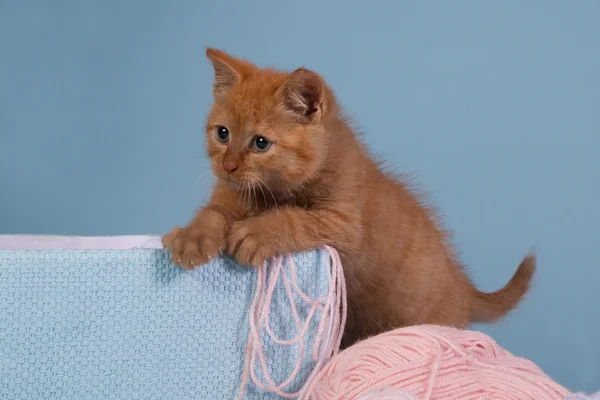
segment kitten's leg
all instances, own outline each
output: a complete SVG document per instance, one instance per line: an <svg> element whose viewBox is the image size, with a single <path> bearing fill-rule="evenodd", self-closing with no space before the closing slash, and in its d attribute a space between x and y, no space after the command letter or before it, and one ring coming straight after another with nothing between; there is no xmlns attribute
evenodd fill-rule
<svg viewBox="0 0 600 400"><path fill-rule="evenodd" d="M188 269L192 269L206 263L211 259L217 256L225 249L227 232L232 223L241 218L239 195L225 186L218 185L213 192L208 204L199 210L189 224L185 228L176 227L168 234L163 237L162 241L165 248L170 251L173 263Z"/></svg>
<svg viewBox="0 0 600 400"><path fill-rule="evenodd" d="M277 255L300 251L305 251L328 245L336 247L340 250L349 249L356 245L360 234L360 225L358 215L340 208L309 210L297 207L288 207L270 211L256 217L233 223L227 242L227 251L234 256L240 264L249 265L258 267L266 260Z"/></svg>

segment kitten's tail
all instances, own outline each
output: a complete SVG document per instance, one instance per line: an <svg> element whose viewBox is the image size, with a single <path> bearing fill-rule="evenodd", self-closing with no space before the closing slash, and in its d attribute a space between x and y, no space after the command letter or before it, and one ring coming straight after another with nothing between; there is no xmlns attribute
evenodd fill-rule
<svg viewBox="0 0 600 400"><path fill-rule="evenodd" d="M515 273L509 282L500 290L490 293L481 292L475 289L472 307L472 322L492 322L504 316L518 305L525 295L529 290L536 267L536 259L533 253L523 259Z"/></svg>

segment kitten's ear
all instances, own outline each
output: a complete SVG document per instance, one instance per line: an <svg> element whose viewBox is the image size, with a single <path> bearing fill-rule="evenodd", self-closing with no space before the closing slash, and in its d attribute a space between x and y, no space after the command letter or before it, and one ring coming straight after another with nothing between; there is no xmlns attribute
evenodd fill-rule
<svg viewBox="0 0 600 400"><path fill-rule="evenodd" d="M254 66L246 61L233 57L225 52L214 48L206 48L206 57L212 62L214 70L215 78L213 88L213 94L215 98L219 98L228 92L231 87L240 82L247 73L249 73Z"/></svg>
<svg viewBox="0 0 600 400"><path fill-rule="evenodd" d="M325 112L325 88L323 80L318 74L303 68L299 68L291 74L279 90L279 95L284 108L305 121L314 123L319 121Z"/></svg>

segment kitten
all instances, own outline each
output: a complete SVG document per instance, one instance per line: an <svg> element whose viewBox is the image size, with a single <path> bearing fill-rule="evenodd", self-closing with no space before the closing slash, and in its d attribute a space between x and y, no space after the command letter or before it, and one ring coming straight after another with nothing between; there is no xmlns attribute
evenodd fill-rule
<svg viewBox="0 0 600 400"><path fill-rule="evenodd" d="M275 255L317 248L327 244L337 248L343 262L348 290L348 322L344 333L343 348L369 336L398 327L425 323L465 327L472 321L490 322L498 319L517 306L528 290L535 270L535 258L531 254L523 260L509 283L501 290L487 294L476 289L458 260L448 234L442 227L434 211L399 178L383 168L382 163L371 158L338 104L332 91L317 73L301 68L291 73L262 68L219 50L209 48L206 53L214 68L213 104L206 127L206 147L217 182L209 201L184 228L176 228L163 238L164 247L171 251L174 263L189 269L203 264L223 251L234 256L240 264L256 266Z"/></svg>

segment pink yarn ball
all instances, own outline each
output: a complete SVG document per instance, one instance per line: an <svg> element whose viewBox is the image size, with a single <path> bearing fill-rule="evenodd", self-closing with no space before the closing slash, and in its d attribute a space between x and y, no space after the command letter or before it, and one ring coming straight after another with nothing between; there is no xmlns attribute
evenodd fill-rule
<svg viewBox="0 0 600 400"><path fill-rule="evenodd" d="M411 393L424 400L456 399L473 400L563 400L570 392L549 378L531 361L513 355L498 345L488 336L480 332L430 325L422 325L399 329L379 335L358 343L335 356L321 372L310 393L310 399L317 400L342 399L353 400L378 388L389 387Z"/></svg>
<svg viewBox="0 0 600 400"><path fill-rule="evenodd" d="M380 388L374 389L370 391L366 394L361 396L358 400L421 400L411 393L391 388L392 387L386 387L384 388Z"/></svg>

